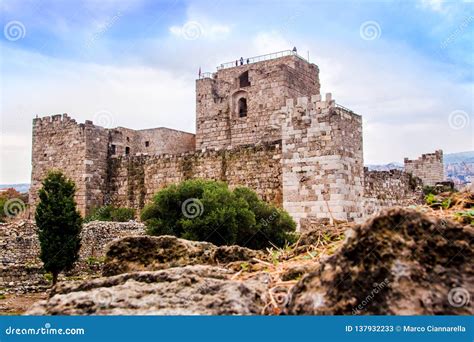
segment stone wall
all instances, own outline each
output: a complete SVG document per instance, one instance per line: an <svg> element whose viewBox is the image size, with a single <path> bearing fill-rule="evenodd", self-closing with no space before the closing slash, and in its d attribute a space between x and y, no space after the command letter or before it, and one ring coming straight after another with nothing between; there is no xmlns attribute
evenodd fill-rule
<svg viewBox="0 0 474 342"><path fill-rule="evenodd" d="M223 69L216 72L212 78L204 78L196 81L196 149L214 148L218 149L256 143L260 141L269 141L281 139L280 132L273 130L269 123L271 117L274 111L285 105L285 99L319 94L319 71L316 65L310 63L298 56L293 55L275 59ZM238 104L240 99L245 99L247 106L247 116L239 117ZM247 76L248 82L241 82L241 77Z"/></svg>
<svg viewBox="0 0 474 342"><path fill-rule="evenodd" d="M108 129L94 125L92 121L87 120L84 124L79 124L64 114L34 119L33 128L32 174L29 201L33 214L38 198L38 192L42 181L50 170L59 170L76 183L76 200L78 208L82 215L86 215L92 208L99 207L110 201L105 194L109 192L111 159L125 155L151 155L169 153L181 153L195 150L195 139L194 134L163 128L140 130L135 130L123 128Z"/></svg>
<svg viewBox="0 0 474 342"><path fill-rule="evenodd" d="M360 116L336 105L328 93L324 102L319 95L315 95L310 98L305 97L295 100L287 100L286 104L275 117L275 122L281 122L282 131L283 171L283 206L297 222L302 231L314 221L327 220L346 220L351 221L358 220L362 217L360 205L363 194L363 162L362 139L362 120Z"/></svg>
<svg viewBox="0 0 474 342"><path fill-rule="evenodd" d="M168 185L190 179L200 178L225 181L232 187L241 185L251 187L265 200L282 206L281 151L281 142L277 141L272 143L266 143L254 146L241 146L230 150L208 151L173 155L145 156L133 156L117 158L113 161L112 174L110 181L110 198L118 205L136 208L142 208L152 197L157 191Z"/></svg>
<svg viewBox="0 0 474 342"><path fill-rule="evenodd" d="M404 203L410 195L405 189L407 175L380 176L363 174L362 121L360 116L334 102L329 94L321 100L318 68L294 53L283 57L221 69L214 74L196 81L196 135L165 128L134 130L121 127L109 129L94 125L91 120L79 125L65 114L33 120L33 133L32 180L30 194L31 209L34 210L42 180L50 169L60 169L77 185L76 199L79 209L84 216L94 208L109 204L140 209L163 187L189 179L201 178L225 181L232 187L240 185L252 188L265 200L285 208L301 228L317 220L337 220L360 221L365 213L374 211L383 206ZM422 179L425 184L431 185L443 179L442 150L415 160L405 160L405 171ZM243 99L247 105L245 115L241 116L239 103ZM371 209L366 210L361 207L370 202ZM386 199L381 198L383 190L387 189ZM396 185L402 187L395 197ZM364 178L368 182L364 188Z"/></svg>
<svg viewBox="0 0 474 342"><path fill-rule="evenodd" d="M45 272L42 267L42 263L39 257L40 249L36 225L31 220L7 224L0 224L0 288L4 288L17 291L33 291L40 287L49 286L44 276ZM126 236L144 234L144 226L138 223L130 222L125 223L109 222L99 222L95 221L84 225L81 235L82 239L80 253L80 258L75 267L67 276L88 273L97 274L100 270L97 266L105 255L105 246L114 239Z"/></svg>
<svg viewBox="0 0 474 342"><path fill-rule="evenodd" d="M182 153L195 150L195 135L193 134L163 127L157 128L139 130L135 130L119 127L114 129L110 129L111 139L110 143L112 151L111 156L132 155L155 155L167 153Z"/></svg>
<svg viewBox="0 0 474 342"><path fill-rule="evenodd" d="M395 206L406 206L419 204L423 203L422 183L421 179L403 171L398 170L382 171L369 171L368 168L364 168L364 197L362 209L364 217L371 216L377 214L384 208Z"/></svg>
<svg viewBox="0 0 474 342"><path fill-rule="evenodd" d="M65 114L41 118L37 118L33 120L32 163L32 173L29 202L32 206L32 212L38 199L38 191L41 186L41 182L49 170L56 169L62 170L65 174L76 182L76 198L79 208L85 209L86 203L86 185L84 179L85 169L86 141L86 124L78 124Z"/></svg>
<svg viewBox="0 0 474 342"><path fill-rule="evenodd" d="M433 153L424 154L417 159L413 160L406 158L404 159L405 171L409 173L422 179L424 185L433 186L438 182L444 181L443 150L438 150Z"/></svg>

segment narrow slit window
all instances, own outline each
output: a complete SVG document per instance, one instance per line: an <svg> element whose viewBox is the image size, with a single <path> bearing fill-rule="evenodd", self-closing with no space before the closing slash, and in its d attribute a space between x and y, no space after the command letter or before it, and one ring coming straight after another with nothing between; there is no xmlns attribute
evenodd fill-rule
<svg viewBox="0 0 474 342"><path fill-rule="evenodd" d="M251 86L250 85L249 77L249 73L250 72L246 71L240 75L239 78L239 82L240 88L245 87Z"/></svg>

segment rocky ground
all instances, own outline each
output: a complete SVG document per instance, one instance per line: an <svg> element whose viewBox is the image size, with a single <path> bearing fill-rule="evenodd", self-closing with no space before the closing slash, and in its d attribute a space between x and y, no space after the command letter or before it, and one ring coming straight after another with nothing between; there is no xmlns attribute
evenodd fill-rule
<svg viewBox="0 0 474 342"><path fill-rule="evenodd" d="M421 206L410 209L390 209L361 225L342 223L332 226L321 226L303 234L297 243L286 248L274 248L264 251L255 251L236 246L217 247L209 243L188 241L169 236L154 237L137 236L118 239L109 244L102 277L90 280L62 282L48 292L46 298L34 304L26 313L34 315L54 314L77 315L97 314L142 315L199 315L230 314L249 315L378 314L465 314L473 315L474 277L473 256L474 228L471 221L458 213L472 210L474 198L473 194L462 197L454 198L451 206Z"/></svg>

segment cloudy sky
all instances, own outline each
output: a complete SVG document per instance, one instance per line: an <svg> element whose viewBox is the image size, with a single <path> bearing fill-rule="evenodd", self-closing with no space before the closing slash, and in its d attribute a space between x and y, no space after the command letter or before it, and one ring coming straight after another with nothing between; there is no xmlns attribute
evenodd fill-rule
<svg viewBox="0 0 474 342"><path fill-rule="evenodd" d="M330 91L337 102L363 115L365 164L395 162L441 148L447 153L474 150L473 88L474 34L474 3L470 1L421 0L417 1L275 1L236 0L186 1L109 0L53 1L1 0L0 74L1 90L0 183L29 182L31 169L31 118L66 112L80 122L89 119L108 127L123 126L137 129L163 126L194 132L195 110L194 86L199 66L204 71L214 71L216 65L244 56L249 57L297 47L300 54L319 66L323 93Z"/></svg>

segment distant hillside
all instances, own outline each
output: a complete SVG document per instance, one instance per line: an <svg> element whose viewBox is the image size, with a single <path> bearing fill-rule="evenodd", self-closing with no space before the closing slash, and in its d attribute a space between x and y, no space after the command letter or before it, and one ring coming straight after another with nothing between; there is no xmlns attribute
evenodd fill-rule
<svg viewBox="0 0 474 342"><path fill-rule="evenodd" d="M474 151L467 151L456 153L444 154L443 159L444 159L445 177L459 185L470 183L474 182ZM366 165L370 170L379 171L387 171L393 169L403 170L404 167L402 163L394 162L390 162L392 163L377 165Z"/></svg>
<svg viewBox="0 0 474 342"><path fill-rule="evenodd" d="M372 165L366 165L366 168L367 166L369 170L374 171L388 171L393 169L402 170L404 169L404 165L400 163L392 162L392 163L380 165L370 164Z"/></svg>
<svg viewBox="0 0 474 342"><path fill-rule="evenodd" d="M467 163L474 163L474 151L469 151L465 152L453 153L444 155L444 160L445 164L462 163L462 162Z"/></svg>
<svg viewBox="0 0 474 342"><path fill-rule="evenodd" d="M2 189L13 188L19 192L21 193L25 193L29 191L30 185L29 183L21 183L19 184L0 184L0 190Z"/></svg>

